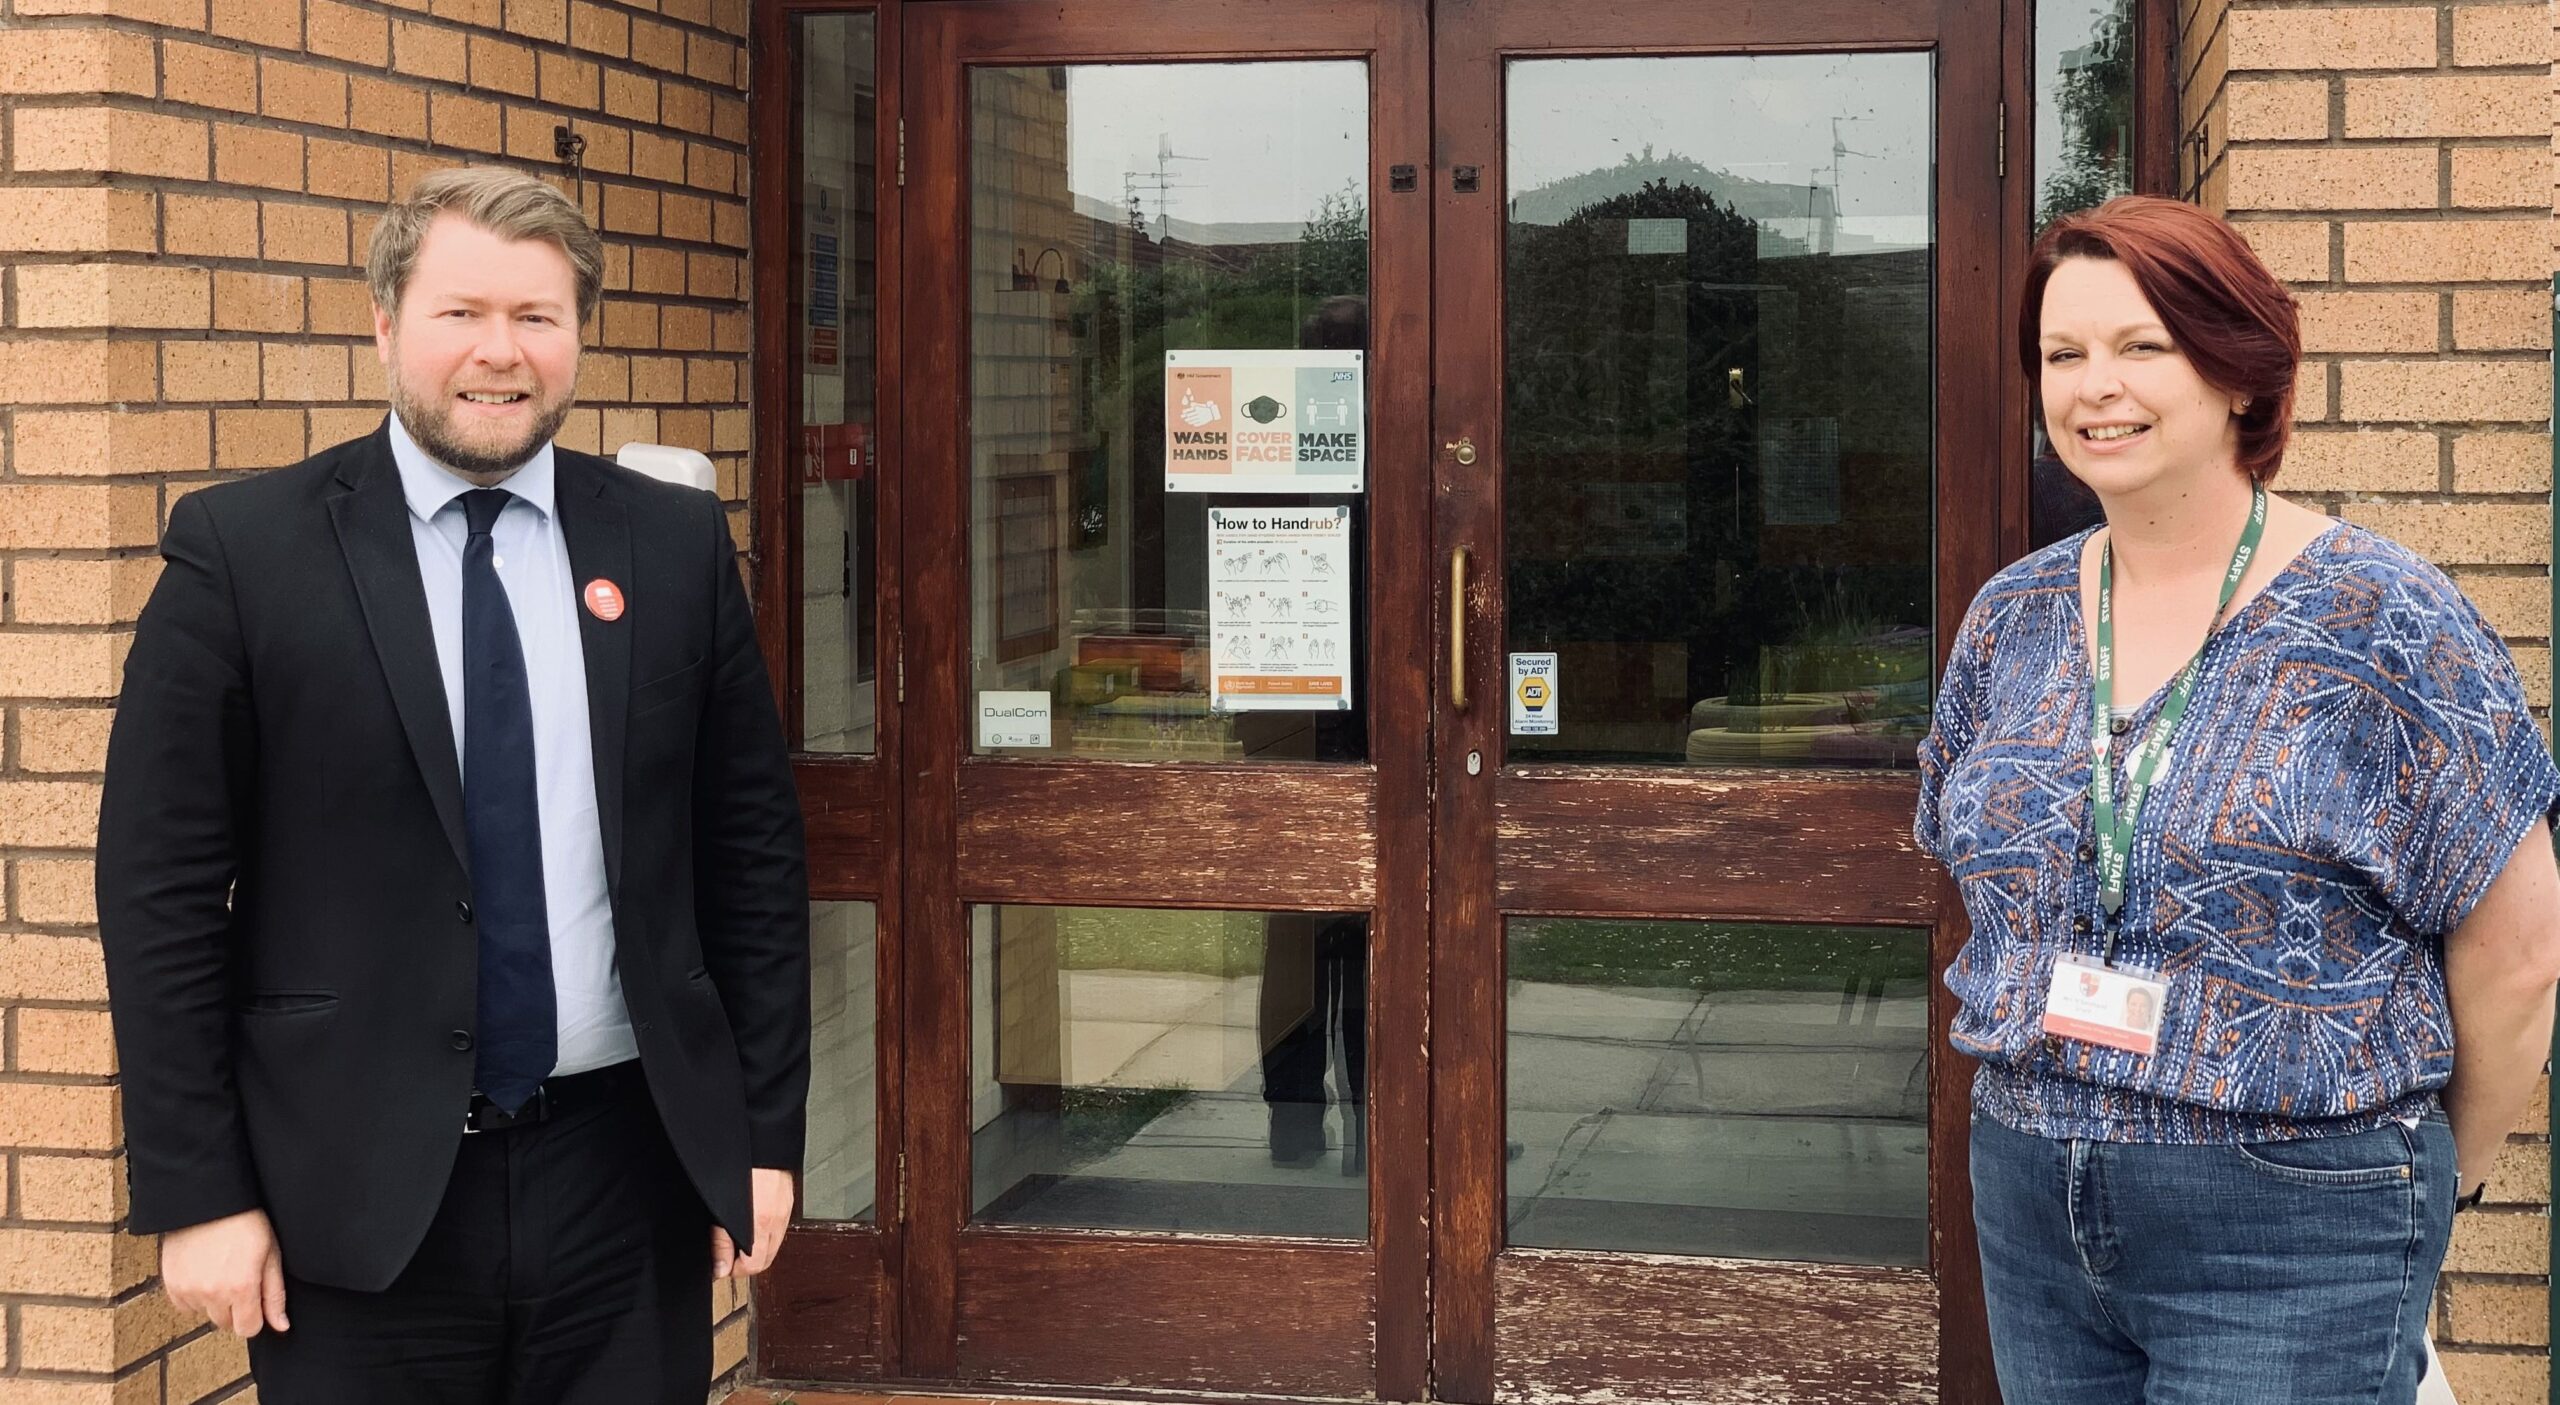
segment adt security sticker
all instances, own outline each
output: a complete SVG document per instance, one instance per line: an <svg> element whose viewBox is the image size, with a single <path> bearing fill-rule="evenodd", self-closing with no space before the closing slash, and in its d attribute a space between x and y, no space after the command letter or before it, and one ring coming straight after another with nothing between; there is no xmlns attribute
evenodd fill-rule
<svg viewBox="0 0 2560 1405"><path fill-rule="evenodd" d="M1548 653L1514 653L1509 656L1509 734L1517 736L1552 736L1558 733L1557 654Z"/></svg>

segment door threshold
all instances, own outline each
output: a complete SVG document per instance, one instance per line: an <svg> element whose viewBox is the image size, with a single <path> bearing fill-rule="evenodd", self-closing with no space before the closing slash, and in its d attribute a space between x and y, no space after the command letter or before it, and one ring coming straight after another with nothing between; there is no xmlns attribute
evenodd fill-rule
<svg viewBox="0 0 2560 1405"><path fill-rule="evenodd" d="M715 1405L1125 1405L1125 1402L1104 1402L1083 1397L1040 1395L962 1396L902 1391L887 1394L856 1391L847 1393L797 1389L785 1386L747 1386L721 1398ZM1159 1405L1182 1405L1177 1401L1150 1396Z"/></svg>

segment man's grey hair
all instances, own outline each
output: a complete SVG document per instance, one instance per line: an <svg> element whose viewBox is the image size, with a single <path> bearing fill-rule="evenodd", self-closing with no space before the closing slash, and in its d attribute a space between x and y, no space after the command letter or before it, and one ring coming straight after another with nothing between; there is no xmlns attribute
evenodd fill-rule
<svg viewBox="0 0 2560 1405"><path fill-rule="evenodd" d="M481 228L510 240L548 239L563 251L575 272L578 321L591 321L600 301L604 268L603 241L576 205L555 188L528 174L498 166L474 166L435 172L421 178L405 199L389 207L371 239L366 268L368 287L375 305L387 314L395 313L414 271L426 232L439 215L451 210Z"/></svg>

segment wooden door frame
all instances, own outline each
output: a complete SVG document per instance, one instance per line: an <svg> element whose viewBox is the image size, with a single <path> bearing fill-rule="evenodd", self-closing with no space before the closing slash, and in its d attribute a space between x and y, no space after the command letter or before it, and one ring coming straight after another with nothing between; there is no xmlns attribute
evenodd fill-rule
<svg viewBox="0 0 2560 1405"><path fill-rule="evenodd" d="M1776 0L1702 6L1691 0L1630 0L1561 9L1537 0L1443 0L1435 27L1436 151L1441 164L1477 168L1475 192L1436 182L1434 441L1474 440L1478 468L1439 459L1434 562L1465 546L1476 558L1463 662L1436 648L1436 699L1450 697L1450 668L1464 666L1480 705L1436 714L1434 858L1434 1386L1440 1399L1490 1402L1496 1389L1495 1327L1505 1280L1524 1295L1536 1284L1596 1286L1606 1257L1503 1248L1503 911L1671 915L1700 855L1786 831L1785 806L1817 805L1835 821L1795 864L1719 901L1733 917L1885 923L1929 931L1933 975L1961 946L1964 919L1945 880L1919 857L1909 832L1915 788L1910 776L1744 773L1712 779L1619 767L1502 767L1501 678L1502 248L1502 65L1506 57L1920 49L1936 55L1936 333L1935 612L1938 667L1972 594L2004 558L2005 484L2024 477L2023 437L2003 434L2005 397L1981 392L1985 375L2003 385L2000 326L2007 207L2030 180L2005 181L1995 169L2006 45L1964 40L2001 27L2001 0ZM1911 1270L1732 1268L1724 1281L1742 1296L1773 1295L1782 1277L1838 1314L1911 1313L1925 1296L1938 1321L1932 1350L1944 1399L1991 1398L1964 1150L1969 1068L1945 1050L1950 998L1932 980L1929 1027L1931 1288L1913 1283ZM1455 603L1442 567L1433 620L1445 632ZM1618 1292L1646 1294L1648 1269L1610 1278ZM1765 1343L1736 1343L1737 1366L1760 1360ZM1523 865L1531 835L1543 862Z"/></svg>
<svg viewBox="0 0 2560 1405"><path fill-rule="evenodd" d="M889 178L878 181L874 232L877 450L874 461L875 747L869 756L799 752L804 713L797 366L793 333L802 316L797 259L796 181L801 168L793 23L806 16L873 13L877 80L874 165L883 174L897 170L901 0L759 0L751 17L750 132L767 159L755 163L750 246L753 306L783 313L757 319L753 336L759 376L753 413L751 581L759 640L783 712L806 829L812 900L874 903L876 1023L874 1218L871 1223L796 1221L792 1247L758 1283L761 1371L774 1377L859 1378L893 1375L900 1367L898 1300L906 1238L899 1217L899 1152L904 1128L904 921L900 894L903 707L894 686L903 613L899 363L903 302L894 274L901 264L902 190Z"/></svg>
<svg viewBox="0 0 2560 1405"><path fill-rule="evenodd" d="M1040 0L976 0L906 10L907 132L911 168L941 174L916 191L907 298L945 321L908 339L909 530L919 541L968 542L968 69L975 65L1350 58L1370 64L1372 189L1369 762L1362 766L1038 761L971 757L963 703L970 669L967 550L918 552L911 558L905 896L911 950L907 1124L910 1176L902 1326L904 1377L1027 1385L1115 1380L1170 1389L1255 1390L1291 1378L1348 1394L1412 1400L1427 1392L1426 895L1419 877L1429 848L1424 758L1428 729L1427 592L1403 578L1428 554L1427 424L1421 414L1374 411L1428 404L1428 202L1391 193L1391 165L1427 162L1428 12L1420 0L1096 0L1063 9ZM1370 1241L1360 1244L970 1227L968 906L1003 901L1287 910L1336 906L1340 894L1370 910ZM1347 1375L1321 1320L1337 1323L1347 1294L1368 1326L1370 1363ZM1273 817L1292 812L1355 817L1348 829L1281 834ZM1295 1303L1309 1330L1238 1331L1229 1324L1253 1310L1284 1320ZM1190 1335L1158 1337L1175 1292ZM1097 812L1134 817L1099 839L1090 828Z"/></svg>

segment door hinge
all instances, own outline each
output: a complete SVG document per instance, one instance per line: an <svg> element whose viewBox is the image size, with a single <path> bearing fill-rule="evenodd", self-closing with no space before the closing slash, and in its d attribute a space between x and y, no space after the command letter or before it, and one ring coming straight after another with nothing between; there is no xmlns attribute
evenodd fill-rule
<svg viewBox="0 0 2560 1405"><path fill-rule="evenodd" d="M895 1221L903 1225L907 1218L907 1155L901 1151L897 1161L897 1176Z"/></svg>
<svg viewBox="0 0 2560 1405"><path fill-rule="evenodd" d="M1997 176L2004 180L2007 173L2007 124L2006 103L2004 99L1997 106L1996 142Z"/></svg>
<svg viewBox="0 0 2560 1405"><path fill-rule="evenodd" d="M897 124L897 158L896 163L897 183L901 188L906 184L907 170L906 141L906 125L902 117Z"/></svg>
<svg viewBox="0 0 2560 1405"><path fill-rule="evenodd" d="M896 699L902 705L906 699L906 690L904 660L902 655L897 659L896 676Z"/></svg>

